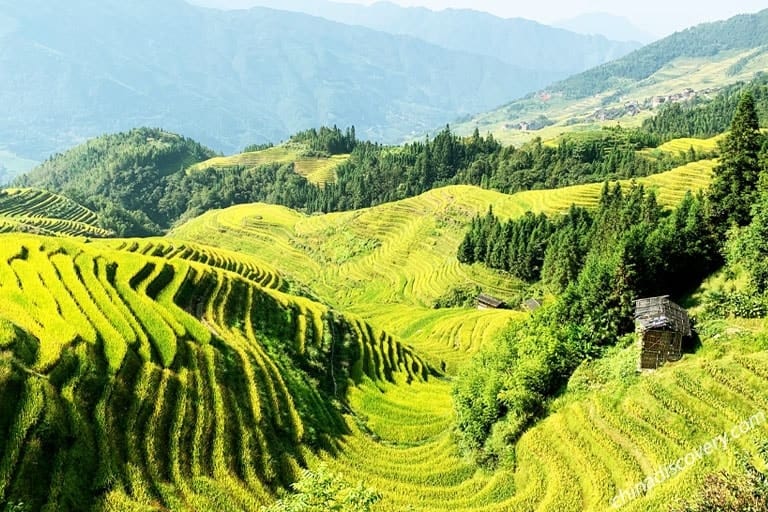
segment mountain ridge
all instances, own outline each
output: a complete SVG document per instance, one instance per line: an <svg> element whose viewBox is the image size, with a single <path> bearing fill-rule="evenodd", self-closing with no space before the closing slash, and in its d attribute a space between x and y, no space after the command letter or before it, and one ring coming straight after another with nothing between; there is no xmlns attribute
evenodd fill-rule
<svg viewBox="0 0 768 512"><path fill-rule="evenodd" d="M514 67L493 56L478 55L464 48L448 49L408 35L395 35L362 27L350 26L304 14L258 8L241 11L223 11L193 6L183 1L126 3L77 0L64 7L35 0L26 3L2 2L4 20L0 37L0 73L10 78L0 88L0 99L9 109L0 123L0 164L14 156L38 160L102 133L126 130L138 126L156 126L188 135L220 151L231 153L253 143L276 142L299 130L325 125L356 126L361 137L397 142L420 135L459 116L485 110L564 76L562 71Z"/></svg>
<svg viewBox="0 0 768 512"><path fill-rule="evenodd" d="M350 25L362 26L391 34L412 36L448 49L468 51L475 54L493 57L512 65L539 71L544 66L564 74L571 74L580 68L589 68L601 61L611 60L640 46L637 42L613 41L603 36L584 34L522 18L502 18L486 12L463 8L451 8L436 10L418 6L404 7L388 1L381 1L366 5L329 1L281 0L247 0L228 4L209 0L196 0L196 4L226 8L227 5L241 9L259 6L305 13ZM599 56L580 50L609 43L606 53Z"/></svg>

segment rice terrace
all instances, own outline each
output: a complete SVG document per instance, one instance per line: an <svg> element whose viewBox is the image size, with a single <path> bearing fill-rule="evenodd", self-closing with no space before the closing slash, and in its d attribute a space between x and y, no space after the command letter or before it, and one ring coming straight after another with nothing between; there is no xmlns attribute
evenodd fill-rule
<svg viewBox="0 0 768 512"><path fill-rule="evenodd" d="M71 6L0 5L0 41L10 49L0 67L12 80L0 85L15 131L0 120L0 512L74 511L441 512L573 511L768 512L768 76L763 72L768 44L768 9L753 14L737 0L727 21L701 6L702 24L672 12L677 28L646 33L652 19L590 14L584 1L558 8L581 15L557 28L518 18L521 6L436 10L390 4L296 2L291 11L275 2L211 0L93 4L75 0ZM503 106L493 91L510 87L506 80L521 82Z"/></svg>

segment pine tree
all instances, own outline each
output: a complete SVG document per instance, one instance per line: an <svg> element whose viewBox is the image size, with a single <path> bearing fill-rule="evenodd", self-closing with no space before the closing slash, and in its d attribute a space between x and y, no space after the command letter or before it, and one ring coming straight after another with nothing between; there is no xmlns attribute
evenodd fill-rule
<svg viewBox="0 0 768 512"><path fill-rule="evenodd" d="M749 223L751 206L755 201L760 168L759 155L761 148L761 138L754 99L750 92L745 92L742 96L733 119L730 132L722 143L720 163L714 169L715 176L709 192L712 221L716 228L723 232L732 224L743 226Z"/></svg>

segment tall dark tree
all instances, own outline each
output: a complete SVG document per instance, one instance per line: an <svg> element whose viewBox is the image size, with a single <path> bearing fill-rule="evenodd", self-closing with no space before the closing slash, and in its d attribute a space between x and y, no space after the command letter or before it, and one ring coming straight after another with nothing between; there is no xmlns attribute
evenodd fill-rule
<svg viewBox="0 0 768 512"><path fill-rule="evenodd" d="M715 226L723 233L732 223L742 226L749 224L751 205L755 202L760 168L759 156L762 142L753 94L748 91L742 95L731 125L731 130L722 143L720 163L714 169L715 176L710 189L711 215Z"/></svg>

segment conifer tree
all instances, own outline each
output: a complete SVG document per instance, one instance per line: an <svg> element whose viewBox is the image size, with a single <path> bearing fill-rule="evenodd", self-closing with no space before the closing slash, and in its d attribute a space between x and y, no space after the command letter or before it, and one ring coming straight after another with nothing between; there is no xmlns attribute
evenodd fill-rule
<svg viewBox="0 0 768 512"><path fill-rule="evenodd" d="M746 91L742 96L733 119L730 132L722 143L720 163L714 169L715 174L709 193L711 204L711 215L714 226L723 233L732 223L743 226L749 223L751 206L755 201L760 168L759 155L761 148L761 137L753 95Z"/></svg>

